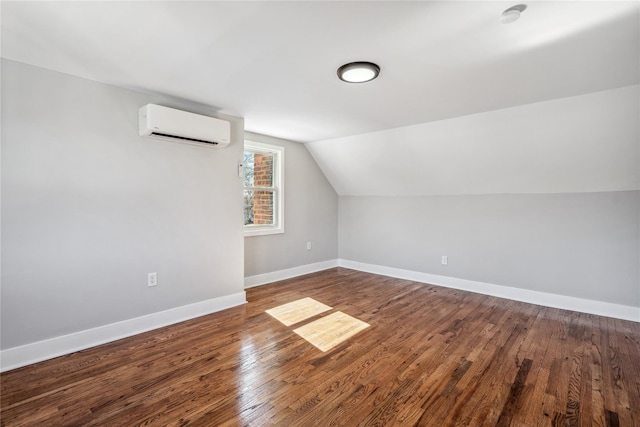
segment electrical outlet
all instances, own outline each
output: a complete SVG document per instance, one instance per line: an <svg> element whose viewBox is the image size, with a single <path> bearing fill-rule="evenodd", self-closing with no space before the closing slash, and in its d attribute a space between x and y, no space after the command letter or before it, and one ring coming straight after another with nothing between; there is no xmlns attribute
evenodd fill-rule
<svg viewBox="0 0 640 427"><path fill-rule="evenodd" d="M444 265L448 265L448 256L442 256L441 259L441 264Z"/></svg>
<svg viewBox="0 0 640 427"><path fill-rule="evenodd" d="M311 250L312 248L312 242L310 241L308 241L306 245L307 250Z"/></svg>
<svg viewBox="0 0 640 427"><path fill-rule="evenodd" d="M157 280L157 273L155 272L151 273L148 273L148 286L151 287L156 286L158 285Z"/></svg>

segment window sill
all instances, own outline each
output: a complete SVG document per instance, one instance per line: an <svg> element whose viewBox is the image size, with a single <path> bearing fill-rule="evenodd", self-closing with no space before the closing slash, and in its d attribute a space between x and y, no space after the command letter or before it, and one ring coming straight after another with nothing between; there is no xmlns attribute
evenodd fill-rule
<svg viewBox="0 0 640 427"><path fill-rule="evenodd" d="M244 237L260 236L276 234L283 234L284 232L283 227L256 227L254 228L249 226L245 226L244 233Z"/></svg>

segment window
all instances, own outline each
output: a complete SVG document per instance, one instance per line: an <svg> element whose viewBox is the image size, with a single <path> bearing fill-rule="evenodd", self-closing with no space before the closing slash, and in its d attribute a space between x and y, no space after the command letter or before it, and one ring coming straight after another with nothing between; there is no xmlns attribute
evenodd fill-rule
<svg viewBox="0 0 640 427"><path fill-rule="evenodd" d="M244 214L245 236L251 236L284 233L283 218L283 179L284 147L275 146L256 142L245 141L243 161L244 169Z"/></svg>

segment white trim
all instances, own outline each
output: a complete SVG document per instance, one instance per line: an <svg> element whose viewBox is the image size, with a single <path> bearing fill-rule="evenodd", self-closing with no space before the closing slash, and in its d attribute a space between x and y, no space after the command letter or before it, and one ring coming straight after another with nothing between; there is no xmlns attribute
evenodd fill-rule
<svg viewBox="0 0 640 427"><path fill-rule="evenodd" d="M629 306L561 295L535 291L480 282L401 269L340 259L337 264L342 267L377 274L467 291L539 305L556 308L581 312L638 322L640 322L640 307Z"/></svg>
<svg viewBox="0 0 640 427"><path fill-rule="evenodd" d="M336 267L338 266L338 260L335 259L331 260L315 263L277 271L251 276L245 277L245 289L266 284L273 282L303 275Z"/></svg>
<svg viewBox="0 0 640 427"><path fill-rule="evenodd" d="M242 291L237 293L170 309L106 325L16 347L0 351L0 368L2 372L78 351L162 327L219 311L246 303L246 293Z"/></svg>

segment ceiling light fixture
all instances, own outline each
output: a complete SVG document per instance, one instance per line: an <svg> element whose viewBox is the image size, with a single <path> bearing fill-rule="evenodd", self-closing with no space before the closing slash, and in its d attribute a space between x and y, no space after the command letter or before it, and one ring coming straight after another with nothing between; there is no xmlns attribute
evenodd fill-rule
<svg viewBox="0 0 640 427"><path fill-rule="evenodd" d="M337 71L338 77L343 81L351 83L361 83L370 81L374 79L379 75L380 67L374 63L368 62L353 62L341 66Z"/></svg>
<svg viewBox="0 0 640 427"><path fill-rule="evenodd" d="M500 19L500 23L507 24L512 23L519 19L522 12L527 9L527 4L520 4L514 6L507 9L501 14Z"/></svg>

